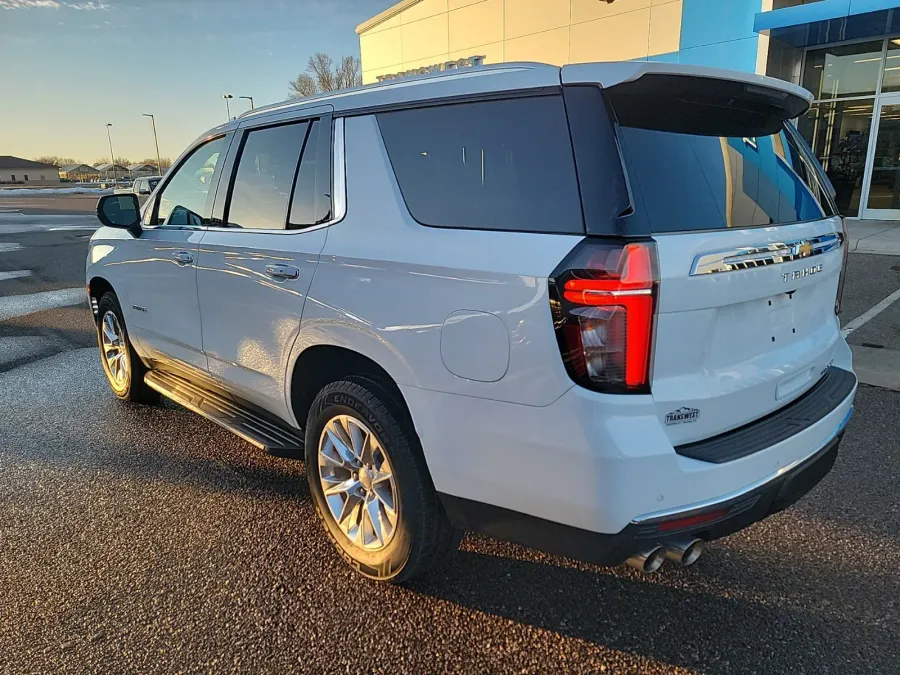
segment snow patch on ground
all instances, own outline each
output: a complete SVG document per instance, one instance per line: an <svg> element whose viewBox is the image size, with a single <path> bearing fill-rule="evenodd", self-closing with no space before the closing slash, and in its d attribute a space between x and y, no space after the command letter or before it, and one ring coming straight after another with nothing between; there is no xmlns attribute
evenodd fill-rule
<svg viewBox="0 0 900 675"><path fill-rule="evenodd" d="M0 189L0 197L7 196L29 196L52 195L81 194L113 194L113 189L104 189L93 187L74 187L70 188L18 188Z"/></svg>

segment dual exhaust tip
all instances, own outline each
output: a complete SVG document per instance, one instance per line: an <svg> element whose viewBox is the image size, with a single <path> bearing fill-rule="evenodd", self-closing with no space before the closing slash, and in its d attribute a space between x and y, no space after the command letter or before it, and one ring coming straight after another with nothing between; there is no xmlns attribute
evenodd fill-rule
<svg viewBox="0 0 900 675"><path fill-rule="evenodd" d="M630 566L644 573L652 573L658 570L666 559L686 567L691 565L699 559L704 550L704 541L699 539L677 540L669 543L665 546L655 546L632 556L625 562Z"/></svg>

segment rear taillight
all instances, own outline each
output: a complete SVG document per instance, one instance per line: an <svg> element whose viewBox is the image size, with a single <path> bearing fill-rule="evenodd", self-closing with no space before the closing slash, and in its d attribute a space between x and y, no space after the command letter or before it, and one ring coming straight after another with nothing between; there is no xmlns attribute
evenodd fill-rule
<svg viewBox="0 0 900 675"><path fill-rule="evenodd" d="M843 251L842 264L835 303L835 314L838 315L841 311L841 306L848 261L849 251L849 240L846 219L841 217L843 240Z"/></svg>
<svg viewBox="0 0 900 675"><path fill-rule="evenodd" d="M578 384L597 391L616 393L649 393L649 374L658 273L655 245L650 241L627 243L585 239L558 267L551 281L551 306L556 333L563 360L570 377Z"/></svg>

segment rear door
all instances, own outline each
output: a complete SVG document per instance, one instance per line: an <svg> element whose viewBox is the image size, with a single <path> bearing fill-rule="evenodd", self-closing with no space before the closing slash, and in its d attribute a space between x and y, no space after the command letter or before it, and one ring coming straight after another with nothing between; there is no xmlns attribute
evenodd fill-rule
<svg viewBox="0 0 900 675"><path fill-rule="evenodd" d="M308 119L266 124L258 122L243 130L234 160L228 162L214 208L222 226L209 228L199 250L198 291L202 317L203 347L211 373L242 397L288 419L285 403L285 381L289 354L297 334L306 296L328 233L325 226L333 219L331 173L332 118L328 114Z"/></svg>
<svg viewBox="0 0 900 675"><path fill-rule="evenodd" d="M651 74L606 88L605 97L614 113L616 135L625 166L630 206L618 221L626 233L652 237L656 242L659 264L659 283L651 388L660 420L674 445L706 438L743 425L786 405L812 387L827 369L841 340L835 307L843 256L843 229L811 158L786 120L804 109L803 100L788 86L770 89L768 81L757 78L750 82L696 76L693 70L683 74Z"/></svg>

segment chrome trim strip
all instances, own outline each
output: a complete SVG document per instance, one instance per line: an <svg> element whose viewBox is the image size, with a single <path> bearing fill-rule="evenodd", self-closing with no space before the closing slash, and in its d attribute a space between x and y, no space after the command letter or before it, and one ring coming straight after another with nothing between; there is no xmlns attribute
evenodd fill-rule
<svg viewBox="0 0 900 675"><path fill-rule="evenodd" d="M742 247L695 256L691 269L690 276L734 271L790 262L830 252L842 246L844 238L842 233L834 232L806 239L772 243L756 247Z"/></svg>
<svg viewBox="0 0 900 675"><path fill-rule="evenodd" d="M333 164L333 205L334 209L333 218L328 224L334 223L343 219L346 213L347 207L344 127L344 117L334 119Z"/></svg>
<svg viewBox="0 0 900 675"><path fill-rule="evenodd" d="M640 516L632 520L631 524L641 524L651 521L714 507L719 504L727 502L740 497L755 490L780 477L784 474L794 469L815 455L827 446L846 426L850 419L854 409L852 404L846 415L836 428L816 450L800 458L781 468L776 472L736 491L721 496L698 502ZM855 394L856 388L851 396Z"/></svg>

